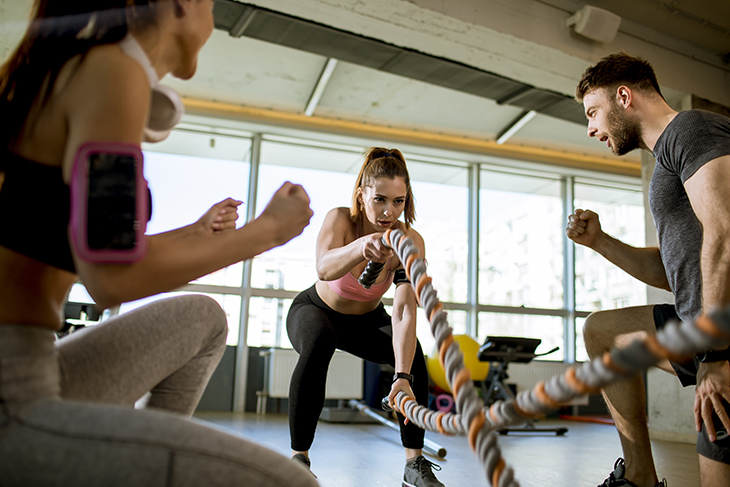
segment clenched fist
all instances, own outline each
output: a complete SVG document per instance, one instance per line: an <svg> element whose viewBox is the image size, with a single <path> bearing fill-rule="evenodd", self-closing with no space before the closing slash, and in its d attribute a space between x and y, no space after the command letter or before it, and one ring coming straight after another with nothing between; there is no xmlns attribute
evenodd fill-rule
<svg viewBox="0 0 730 487"><path fill-rule="evenodd" d="M274 194L259 218L267 220L274 232L273 236L278 245L282 245L300 234L309 223L313 213L309 206L310 200L306 192L302 186L286 182Z"/></svg>

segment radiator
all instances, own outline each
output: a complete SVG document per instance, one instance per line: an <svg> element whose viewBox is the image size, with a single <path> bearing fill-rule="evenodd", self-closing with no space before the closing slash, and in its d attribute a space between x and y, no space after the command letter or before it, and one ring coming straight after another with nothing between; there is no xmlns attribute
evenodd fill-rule
<svg viewBox="0 0 730 487"><path fill-rule="evenodd" d="M520 392L532 389L540 381L546 382L556 375L562 375L571 364L559 362L535 361L526 364L516 363L510 363L508 370L509 378L504 381L507 383L513 383L517 385L517 391ZM572 405L587 405L589 399L587 395L577 397L568 404Z"/></svg>
<svg viewBox="0 0 730 487"><path fill-rule="evenodd" d="M327 378L325 399L363 399L363 360L348 353L337 350L330 363ZM268 397L277 398L288 398L291 377L299 357L298 353L292 349L273 348L264 353L268 356L267 374L268 380L267 387Z"/></svg>

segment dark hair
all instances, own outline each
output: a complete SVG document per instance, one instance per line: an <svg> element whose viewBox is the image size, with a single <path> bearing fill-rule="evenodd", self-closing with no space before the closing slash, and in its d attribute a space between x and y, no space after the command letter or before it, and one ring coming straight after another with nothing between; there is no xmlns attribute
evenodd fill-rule
<svg viewBox="0 0 730 487"><path fill-rule="evenodd" d="M656 94L663 97L653 69L647 61L638 57L634 57L624 52L620 52L605 57L599 62L585 71L576 89L575 97L578 102L582 102L588 92L597 89L606 88L611 91L624 84L632 89Z"/></svg>
<svg viewBox="0 0 730 487"><path fill-rule="evenodd" d="M60 71L65 64L74 56L86 54L93 46L118 42L127 34L129 22L139 23L148 22L152 15L151 8L127 8L149 6L157 0L35 0L31 13L30 23L19 45L0 69L0 148L6 148L12 140L20 136L34 102L38 101L40 108L47 104Z"/></svg>
<svg viewBox="0 0 730 487"><path fill-rule="evenodd" d="M357 178L353 193L350 215L353 222L357 222L364 212L358 198L358 190L364 187L371 187L375 179L383 177L393 178L400 177L405 181L407 191L404 211L403 212L406 230L415 222L415 205L405 158L398 149L387 149L379 147L374 147L365 152L365 159Z"/></svg>

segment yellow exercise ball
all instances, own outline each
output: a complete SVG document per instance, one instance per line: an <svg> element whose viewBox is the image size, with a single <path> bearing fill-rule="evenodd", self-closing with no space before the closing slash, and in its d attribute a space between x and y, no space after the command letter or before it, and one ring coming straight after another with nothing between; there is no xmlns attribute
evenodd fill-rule
<svg viewBox="0 0 730 487"><path fill-rule="evenodd" d="M467 335L454 335L454 341L457 342L464 356L464 361L465 365L471 372L472 380L480 381L486 379L489 369L489 362L478 361L478 353L480 345L475 339ZM427 369L431 380L436 386L445 391L452 392L440 363L439 358L438 349L435 345L432 352L427 358Z"/></svg>

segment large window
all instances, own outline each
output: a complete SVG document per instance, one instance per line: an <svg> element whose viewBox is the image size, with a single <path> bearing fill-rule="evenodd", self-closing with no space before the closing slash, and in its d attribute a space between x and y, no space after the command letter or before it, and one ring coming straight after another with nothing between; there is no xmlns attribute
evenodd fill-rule
<svg viewBox="0 0 730 487"><path fill-rule="evenodd" d="M460 166L411 161L408 165L412 188L416 203L417 218L414 227L424 239L428 272L431 277L442 301L465 303L467 299L468 267L468 168Z"/></svg>
<svg viewBox="0 0 730 487"><path fill-rule="evenodd" d="M464 155L463 160L438 158L426 149L405 149L417 211L414 227L425 240L428 271L456 333L470 334L482 342L489 336L521 336L541 338L540 353L558 346L560 351L544 358L551 360L586 360L581 326L590 311L645 304L645 286L618 269L598 254L582 246L566 247L564 232L567 217L577 206L598 212L603 230L630 245L644 244L644 212L639 181L624 178L619 182L576 178L564 170L501 166L496 162L480 163ZM212 205L230 196L245 202L239 209L239 225L262 212L274 192L287 180L302 185L309 194L314 215L309 226L297 238L246 263L239 263L198 279L182 289L120 306L122 313L156 299L193 292L209 295L220 303L228 317L230 331L227 343L237 345L240 336L246 336L246 345L261 347L291 347L286 332L286 317L294 296L316 282L315 242L327 212L336 207L350 207L354 183L369 142L342 144L270 134L250 134L222 128L185 125L160 144L145 146L145 173L153 194L153 216L148 226L149 233L165 232L194 222ZM417 334L427 355L433 353L434 341L423 310L417 311ZM79 284L69 298L76 301L91 300ZM477 228L469 228L470 213L479 210ZM385 295L386 309L391 310L394 286ZM470 194L470 188L478 188L478 194Z"/></svg>
<svg viewBox="0 0 730 487"><path fill-rule="evenodd" d="M245 202L239 208L238 226L242 226L245 221L250 167L251 139L246 137L181 130L175 130L163 143L144 146L144 173L152 192L152 217L147 227L147 234L155 234L174 230L196 222L212 205L229 197ZM211 296L220 303L228 318L229 332L227 343L237 344L241 319L241 307L242 263L237 263L196 280L192 284L228 287L230 291L226 293L214 292L197 291ZM181 294L177 293L163 293L158 295L122 305L118 312L123 313L154 300Z"/></svg>
<svg viewBox="0 0 730 487"><path fill-rule="evenodd" d="M565 354L564 325L560 310L564 308L564 252L563 245L564 211L561 190L566 181L553 177L483 170L480 175L479 240L479 309L490 308L492 312L479 312L477 338L482 342L489 336L521 336L541 339L540 353L559 345L560 351L549 356L547 360L563 360ZM533 308L533 314L525 314L525 308Z"/></svg>
<svg viewBox="0 0 730 487"><path fill-rule="evenodd" d="M480 205L479 304L541 308L563 308L563 215L560 180L502 173L491 171L481 171Z"/></svg>
<svg viewBox="0 0 730 487"><path fill-rule="evenodd" d="M580 245L576 245L576 308L583 311L592 311L626 307L646 304L645 285L620 269L592 250ZM612 236L630 245L640 247L645 245L644 214L642 195L640 188L629 188L617 186L608 186L578 180L575 184L575 207L590 210L598 214L602 230Z"/></svg>
<svg viewBox="0 0 730 487"><path fill-rule="evenodd" d="M273 138L262 141L259 175L257 213L262 210L275 190L286 181L301 184L309 194L314 215L309 225L299 238L253 259L251 285L255 295L257 288L300 292L316 282L316 240L326 214L335 207L350 207L356 176L363 162L364 147L338 146L328 145L312 146L305 141L291 139ZM406 153L416 205L417 219L414 228L424 237L430 273L436 282L442 300L465 302L467 293L467 169L463 163L454 165L442 163L425 162ZM248 344L252 346L289 346L285 325L290 300L281 293L280 297L252 297L249 313ZM419 322L419 336L429 344L432 340L427 322L424 317ZM393 285L384 296L389 301L394 295Z"/></svg>
<svg viewBox="0 0 730 487"><path fill-rule="evenodd" d="M561 361L565 358L565 349L563 341L563 319L558 316L496 313L481 312L479 316L479 332L478 341L483 344L489 336L510 336L534 338L538 338L542 340L535 352L539 354L547 352L558 346L559 350L548 355L542 359L546 360Z"/></svg>
<svg viewBox="0 0 730 487"><path fill-rule="evenodd" d="M310 205L314 214L308 226L299 237L254 259L251 286L255 288L281 289L301 291L313 285L317 278L315 263L316 241L326 214L335 207L349 207L356 173L359 168L361 148L333 148L311 147L293 142L280 142L264 140L262 144L256 207L258 214L262 211L275 191L286 181L301 184L307 192L311 201Z"/></svg>
<svg viewBox="0 0 730 487"><path fill-rule="evenodd" d="M594 311L643 305L647 303L646 286L592 250L580 245L576 245L575 260L576 309L580 311ZM575 208L588 209L598 214L602 230L612 236L632 246L643 247L645 242L644 209L641 188L618 185L609 185L588 181L576 180L575 185ZM582 330L584 320L576 320L576 360L587 360Z"/></svg>

